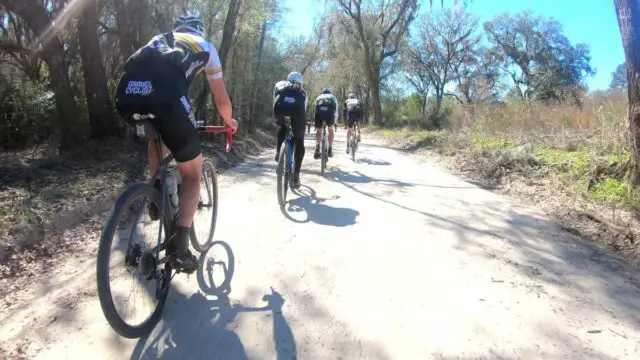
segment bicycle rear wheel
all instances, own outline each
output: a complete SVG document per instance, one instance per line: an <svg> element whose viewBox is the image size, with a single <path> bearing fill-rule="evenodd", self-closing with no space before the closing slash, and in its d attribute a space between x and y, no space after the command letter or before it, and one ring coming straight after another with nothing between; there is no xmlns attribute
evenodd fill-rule
<svg viewBox="0 0 640 360"><path fill-rule="evenodd" d="M218 205L218 197L217 176L212 160L206 159L203 162L203 171L200 186L200 196L190 233L190 238L193 248L200 253L206 251L212 243L216 225Z"/></svg>
<svg viewBox="0 0 640 360"><path fill-rule="evenodd" d="M138 338L150 332L158 322L167 298L171 276L171 268L167 262L160 270L156 250L159 243L158 236L165 238L168 229L167 216L161 217L164 222L152 221L148 215L149 204L144 201L149 201L160 209L161 195L151 184L137 183L128 187L116 201L113 209L105 224L100 239L96 269L97 275L97 290L100 304L106 319L112 328L120 335L127 338ZM135 323L121 315L115 304L117 300L130 299L132 294L125 295L121 293L137 284L148 287L141 292L156 301L150 307L150 313L140 321ZM148 227L156 227L149 232L151 240L150 246L137 241L133 241L134 236L139 234ZM131 285L121 285L115 282L121 280L129 274L138 272L140 279L133 279ZM128 244L121 244L113 249L113 243L127 238L129 235ZM120 220L124 220L124 229L119 229L118 225ZM110 260L117 260L116 265L110 265ZM114 285L110 280L110 275L114 275ZM143 200L141 204L137 204L136 200Z"/></svg>
<svg viewBox="0 0 640 360"><path fill-rule="evenodd" d="M351 138L351 151L352 161L356 162L355 161L355 155L356 151L357 143L355 139L355 133Z"/></svg>
<svg viewBox="0 0 640 360"><path fill-rule="evenodd" d="M288 139L285 139L282 145L281 150L279 157L277 169L277 190L278 202L281 207L284 206L286 199L289 183L290 172L288 167L290 162L289 155L290 152L289 147Z"/></svg>
<svg viewBox="0 0 640 360"><path fill-rule="evenodd" d="M322 141L321 150L321 174L324 174L326 166L327 158L326 154L327 150L325 147L324 140Z"/></svg>

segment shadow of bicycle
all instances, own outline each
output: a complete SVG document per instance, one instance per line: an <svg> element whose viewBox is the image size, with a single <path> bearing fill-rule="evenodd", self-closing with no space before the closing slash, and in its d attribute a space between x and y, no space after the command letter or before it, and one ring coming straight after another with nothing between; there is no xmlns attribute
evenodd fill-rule
<svg viewBox="0 0 640 360"><path fill-rule="evenodd" d="M188 296L174 289L170 292L168 304L172 305L166 309L160 328L139 340L130 359L228 359L232 360L249 359L239 336L229 328L237 326L236 317L242 313L271 311L273 320L273 342L278 359L295 359L297 355L295 337L282 312L282 308L285 301L284 297L272 287L262 298L266 305L259 307L247 307L239 303L233 303L229 296L231 280L233 275L235 258L229 244L223 241L215 241L209 249L200 256L201 266L196 275L200 292ZM213 294L214 298L206 297Z"/></svg>
<svg viewBox="0 0 640 360"><path fill-rule="evenodd" d="M341 227L352 225L356 223L356 218L360 213L356 210L348 208L344 208L332 207L323 203L330 200L335 200L340 197L336 195L329 198L318 198L314 189L307 185L301 185L300 189L293 190L294 194L300 196L294 199L287 200L281 210L282 214L288 219L297 223L302 223L313 222L322 225ZM294 214L304 214L303 217L294 216Z"/></svg>

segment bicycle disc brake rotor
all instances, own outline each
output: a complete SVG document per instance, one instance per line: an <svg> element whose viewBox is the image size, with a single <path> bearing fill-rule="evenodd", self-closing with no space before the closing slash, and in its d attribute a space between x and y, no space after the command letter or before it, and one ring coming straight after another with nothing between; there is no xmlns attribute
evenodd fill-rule
<svg viewBox="0 0 640 360"><path fill-rule="evenodd" d="M156 268L156 262L154 254L149 250L143 252L140 258L140 271L143 276L146 280L150 280L154 275Z"/></svg>

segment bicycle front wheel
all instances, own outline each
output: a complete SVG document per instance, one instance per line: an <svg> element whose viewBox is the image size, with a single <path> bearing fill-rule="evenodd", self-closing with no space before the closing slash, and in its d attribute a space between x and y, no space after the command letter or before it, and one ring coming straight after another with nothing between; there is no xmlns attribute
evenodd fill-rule
<svg viewBox="0 0 640 360"><path fill-rule="evenodd" d="M218 205L218 191L217 176L212 160L206 159L203 162L203 170L200 185L200 196L190 234L191 243L194 249L201 253L207 250L212 243L216 225Z"/></svg>
<svg viewBox="0 0 640 360"><path fill-rule="evenodd" d="M168 224L162 224L160 220L152 220L149 214L150 206L156 206L159 210L161 194L152 186L145 183L137 183L128 187L116 201L113 209L107 220L100 239L96 269L97 273L97 290L100 304L107 321L118 334L127 338L138 338L150 332L158 322L167 297L171 275L171 269L167 262L161 269L156 254L161 239L165 238ZM142 312L143 308L134 304L129 306L129 301L134 301L137 294L142 294L148 300L144 307L149 312ZM124 309L115 304L124 301L128 304ZM135 286L142 287L142 291L133 290ZM143 237L147 237L149 241L145 242ZM122 312L131 309L131 313ZM160 218L167 219L166 215Z"/></svg>

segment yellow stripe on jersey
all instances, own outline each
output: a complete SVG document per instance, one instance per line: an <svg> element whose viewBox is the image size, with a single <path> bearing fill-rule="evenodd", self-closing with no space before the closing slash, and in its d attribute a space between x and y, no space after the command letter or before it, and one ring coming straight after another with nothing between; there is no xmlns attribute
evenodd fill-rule
<svg viewBox="0 0 640 360"><path fill-rule="evenodd" d="M204 48L200 45L190 37L184 34L180 33L174 33L174 38L180 42L183 43L188 46L196 53L204 52Z"/></svg>

